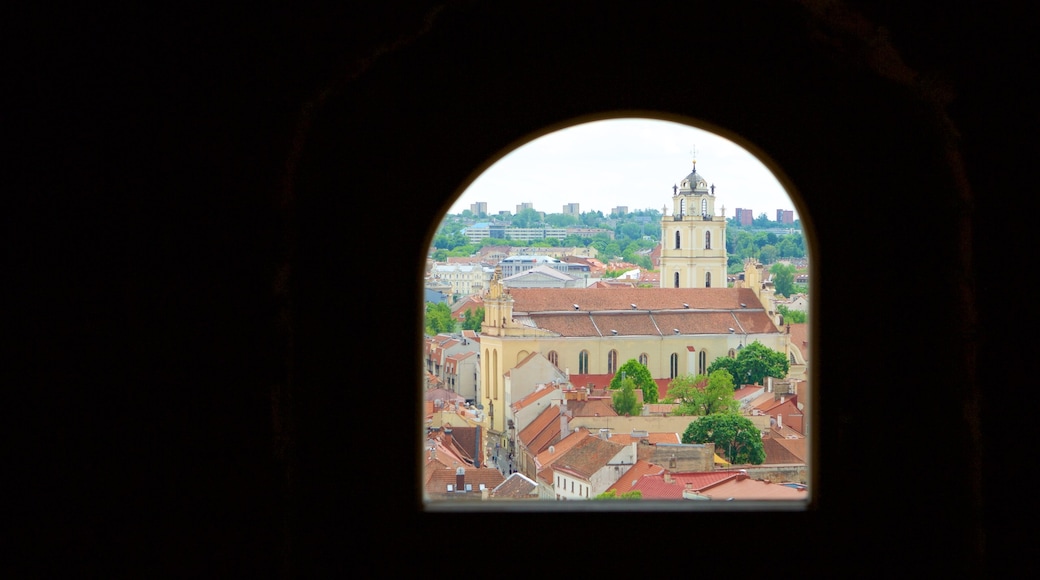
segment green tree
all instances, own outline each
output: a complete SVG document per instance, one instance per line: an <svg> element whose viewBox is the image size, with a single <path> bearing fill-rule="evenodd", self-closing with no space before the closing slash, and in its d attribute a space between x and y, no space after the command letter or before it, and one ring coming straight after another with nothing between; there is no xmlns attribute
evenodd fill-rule
<svg viewBox="0 0 1040 580"><path fill-rule="evenodd" d="M463 330L473 330L479 332L481 329L485 314L484 307L479 307L475 309L469 309L465 311L463 320L461 326Z"/></svg>
<svg viewBox="0 0 1040 580"><path fill-rule="evenodd" d="M618 495L615 489L611 489L591 498L593 500L610 500L641 499L642 495L640 490L634 490Z"/></svg>
<svg viewBox="0 0 1040 580"><path fill-rule="evenodd" d="M668 397L680 405L672 414L677 415L708 415L718 413L736 413L739 409L739 403L734 397L735 388L732 376L728 370L718 369L707 376L703 375L680 375L669 384Z"/></svg>
<svg viewBox="0 0 1040 580"><path fill-rule="evenodd" d="M794 265L777 262L770 267L770 273L773 274L773 283L777 294L787 297L792 295L794 287L794 275L795 269Z"/></svg>
<svg viewBox="0 0 1040 580"><path fill-rule="evenodd" d="M806 322L807 318L806 312L797 310L792 310L782 304L777 304L777 312L781 314L785 323L789 323L793 324Z"/></svg>
<svg viewBox="0 0 1040 580"><path fill-rule="evenodd" d="M622 416L633 416L639 414L640 407L637 396L634 391L635 381L630 378L626 378L621 381L620 387L616 389L612 396L613 405L615 412Z"/></svg>
<svg viewBox="0 0 1040 580"><path fill-rule="evenodd" d="M689 424L682 436L682 442L688 444L715 443L715 451L734 464L762 464L765 460L765 454L760 432L748 418L738 414L722 413L701 417Z"/></svg>
<svg viewBox="0 0 1040 580"><path fill-rule="evenodd" d="M425 318L425 329L427 333L431 335L454 332L456 325L455 321L452 317L450 309L446 303L427 303Z"/></svg>
<svg viewBox="0 0 1040 580"><path fill-rule="evenodd" d="M649 403L658 403L658 392L657 385L647 367L639 362L635 359L628 359L618 370L612 379L609 388L614 389L620 388L622 380L626 378L630 379L634 381L634 388L642 389L644 402Z"/></svg>
<svg viewBox="0 0 1040 580"><path fill-rule="evenodd" d="M739 382L746 378L746 372L742 372L739 364L736 358L724 357L718 357L708 366L707 371L709 375L718 370L724 370L728 371L736 384L743 384Z"/></svg>
<svg viewBox="0 0 1040 580"><path fill-rule="evenodd" d="M766 245L762 246L759 253L759 258L762 263L766 264L775 262L779 256L779 252L776 246L767 243Z"/></svg>

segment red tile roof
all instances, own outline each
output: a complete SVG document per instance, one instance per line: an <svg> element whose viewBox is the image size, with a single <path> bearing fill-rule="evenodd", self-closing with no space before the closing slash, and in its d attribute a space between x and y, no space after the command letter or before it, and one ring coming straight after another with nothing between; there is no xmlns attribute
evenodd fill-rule
<svg viewBox="0 0 1040 580"><path fill-rule="evenodd" d="M694 492L719 482L737 477L740 472L730 471L712 471L708 472L674 473L670 474L645 474L635 484L631 485L630 490L640 490L643 499L662 500L683 500L683 491L688 489Z"/></svg>
<svg viewBox="0 0 1040 580"><path fill-rule="evenodd" d="M560 391L559 387L550 385L540 384L535 386L535 390L512 404L511 407L514 412L521 410L529 406L542 398L550 395L551 393Z"/></svg>
<svg viewBox="0 0 1040 580"><path fill-rule="evenodd" d="M641 478L646 475L662 475L665 469L641 459L636 462L629 470L625 472L619 480L605 490L606 491L614 490L619 495L631 491Z"/></svg>
<svg viewBox="0 0 1040 580"><path fill-rule="evenodd" d="M616 455L626 446L596 437L586 437L568 451L559 459L552 464L553 471L561 471L587 480L597 471L606 465Z"/></svg>
<svg viewBox="0 0 1040 580"><path fill-rule="evenodd" d="M631 310L630 304L637 304L636 310L684 310L683 303L690 304L690 310L728 310L749 312L763 308L751 288L622 288L604 292L597 289L578 288L574 289L514 288L509 291L514 300L514 312L574 311L573 304L579 304L581 311ZM741 303L747 305L742 310Z"/></svg>
<svg viewBox="0 0 1040 580"><path fill-rule="evenodd" d="M521 430L518 437L532 455L540 454L561 437L560 422L559 418L560 408L556 406L549 406L528 425Z"/></svg>

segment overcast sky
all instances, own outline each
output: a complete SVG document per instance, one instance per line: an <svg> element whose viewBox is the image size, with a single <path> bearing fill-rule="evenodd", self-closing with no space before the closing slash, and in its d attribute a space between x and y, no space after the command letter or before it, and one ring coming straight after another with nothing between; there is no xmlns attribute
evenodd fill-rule
<svg viewBox="0 0 1040 580"><path fill-rule="evenodd" d="M716 187L716 211L721 212L724 205L727 217L733 217L735 208L752 209L755 217L764 212L773 220L777 209L797 210L778 180L758 159L733 142L712 133L669 121L638 119L596 121L570 127L538 138L509 153L474 180L448 212L456 215L478 201L487 202L489 215L504 211L514 212L519 203L531 202L536 210L548 213L560 213L564 204L579 203L581 212L600 210L607 216L614 207L627 206L630 210L671 208L672 187L690 172L695 154L698 173Z"/></svg>

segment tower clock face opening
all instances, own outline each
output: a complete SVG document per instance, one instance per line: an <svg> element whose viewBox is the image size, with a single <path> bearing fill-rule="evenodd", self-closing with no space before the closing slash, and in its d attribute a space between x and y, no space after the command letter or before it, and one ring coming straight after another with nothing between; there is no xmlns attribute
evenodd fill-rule
<svg viewBox="0 0 1040 580"><path fill-rule="evenodd" d="M794 187L760 149L722 130L686 119L629 118L586 119L549 129L513 144L473 174L433 230L421 287L424 301L420 436L422 505L428 511L619 510L805 510L813 503L815 401L819 388L810 356L811 336L820 323L812 314L813 235Z"/></svg>

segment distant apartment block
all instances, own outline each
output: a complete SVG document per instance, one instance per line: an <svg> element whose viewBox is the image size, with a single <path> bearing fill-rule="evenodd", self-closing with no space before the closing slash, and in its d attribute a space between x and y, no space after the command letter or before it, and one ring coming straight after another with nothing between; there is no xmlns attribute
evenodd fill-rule
<svg viewBox="0 0 1040 580"><path fill-rule="evenodd" d="M793 216L793 210L788 210L776 209L776 221L782 224L793 224L794 219Z"/></svg>
<svg viewBox="0 0 1040 580"><path fill-rule="evenodd" d="M748 226L752 225L754 218L752 209L747 209L737 208L735 211L735 216L738 222L742 226Z"/></svg>
<svg viewBox="0 0 1040 580"><path fill-rule="evenodd" d="M568 234L568 230L563 228L513 228L502 225L490 225L486 223L479 223L464 229L463 233L471 244L477 244L485 238L506 239L527 242L546 239L554 239L563 240Z"/></svg>
<svg viewBox="0 0 1040 580"><path fill-rule="evenodd" d="M524 202L516 206L516 214L520 213L526 209L533 209L533 203L529 202Z"/></svg>
<svg viewBox="0 0 1040 580"><path fill-rule="evenodd" d="M615 239L615 234L613 230L599 228L579 227L569 227L565 230L567 235L576 235L583 238L591 238L599 234L604 234L611 240Z"/></svg>
<svg viewBox="0 0 1040 580"><path fill-rule="evenodd" d="M620 216L629 213L628 206L618 206L611 209L610 212L611 214Z"/></svg>
<svg viewBox="0 0 1040 580"><path fill-rule="evenodd" d="M470 205L470 211L474 214L478 216L487 214L487 202L475 202Z"/></svg>
<svg viewBox="0 0 1040 580"><path fill-rule="evenodd" d="M562 214L569 215L578 216L580 215L579 204L577 203L569 203L562 206Z"/></svg>

